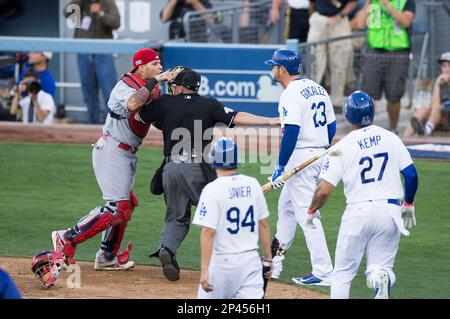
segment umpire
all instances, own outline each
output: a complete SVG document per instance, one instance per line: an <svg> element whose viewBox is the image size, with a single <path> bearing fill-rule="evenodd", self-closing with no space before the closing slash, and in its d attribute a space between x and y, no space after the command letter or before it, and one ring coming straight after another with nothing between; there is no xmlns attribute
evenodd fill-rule
<svg viewBox="0 0 450 319"><path fill-rule="evenodd" d="M212 128L219 122L231 127L235 125L275 125L279 124L277 119L261 117L242 112L235 112L226 108L216 99L203 97L198 95L201 79L200 74L189 68L183 67L177 67L183 69L169 85L169 91L170 95L164 94L157 100L152 101L146 109L142 108L135 118L144 123L152 123L163 132L165 164L162 175L162 183L167 207L165 221L158 248L150 257L159 257L162 266L164 275L169 281L177 281L180 277L180 270L175 257L176 251L188 233L190 224L191 207L198 204L199 197L204 186L215 178L215 174L209 163L204 162L209 151L204 149L212 142Z"/></svg>

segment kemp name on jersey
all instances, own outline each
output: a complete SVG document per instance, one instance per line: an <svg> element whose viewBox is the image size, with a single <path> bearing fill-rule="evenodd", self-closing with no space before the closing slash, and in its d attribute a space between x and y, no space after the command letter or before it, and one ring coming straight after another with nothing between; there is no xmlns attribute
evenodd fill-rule
<svg viewBox="0 0 450 319"><path fill-rule="evenodd" d="M377 136L373 136L359 140L357 142L361 150L370 148L374 146L378 146L381 140L381 136L379 135L375 135Z"/></svg>

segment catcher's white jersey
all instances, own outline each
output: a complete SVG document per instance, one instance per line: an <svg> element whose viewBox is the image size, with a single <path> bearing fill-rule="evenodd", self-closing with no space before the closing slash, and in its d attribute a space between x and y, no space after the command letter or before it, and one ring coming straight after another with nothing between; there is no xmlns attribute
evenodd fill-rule
<svg viewBox="0 0 450 319"><path fill-rule="evenodd" d="M236 175L219 177L214 181L208 184L202 191L193 221L193 224L210 228L216 230L214 242L213 254L234 254L258 249L258 230L259 220L267 218L269 215L267 204L260 185L255 178L239 174Z"/></svg>
<svg viewBox="0 0 450 319"><path fill-rule="evenodd" d="M296 148L314 147L316 148L325 147L329 146L327 125L335 121L335 116L332 103L328 94L324 88L310 79L300 78L290 82L281 95L278 108L282 129L287 124L299 125L301 129L297 143Z"/></svg>
<svg viewBox="0 0 450 319"><path fill-rule="evenodd" d="M341 155L335 156L329 155L326 159L319 177L336 186L342 178L344 185L344 191L348 204L371 200L384 199L403 199L403 189L400 175L400 171L413 163L410 154L398 136L376 125L372 125L351 132L331 148L331 151L336 151Z"/></svg>

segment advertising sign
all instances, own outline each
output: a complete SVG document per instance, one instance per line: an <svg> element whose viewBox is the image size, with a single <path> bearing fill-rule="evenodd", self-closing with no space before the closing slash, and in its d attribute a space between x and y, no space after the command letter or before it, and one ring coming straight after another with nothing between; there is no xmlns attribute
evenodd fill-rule
<svg viewBox="0 0 450 319"><path fill-rule="evenodd" d="M243 111L253 113L258 115L276 117L279 98L283 90L281 86L273 80L271 66L263 64L265 61L271 59L273 52L281 46L255 45L237 45L177 43L168 43L163 46L163 64L165 69L179 65L191 67L202 75L202 80L199 95L213 97L221 101L224 105L237 111Z"/></svg>

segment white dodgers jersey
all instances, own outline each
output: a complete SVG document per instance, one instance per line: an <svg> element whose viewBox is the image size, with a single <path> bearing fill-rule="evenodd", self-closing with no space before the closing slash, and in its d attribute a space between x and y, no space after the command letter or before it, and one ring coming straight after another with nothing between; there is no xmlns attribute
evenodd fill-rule
<svg viewBox="0 0 450 319"><path fill-rule="evenodd" d="M297 143L296 148L316 147L327 147L329 146L327 125L336 120L332 103L328 94L324 88L310 79L303 78L299 78L290 82L281 95L278 108L282 129L287 124L297 125L301 127L299 137Z"/></svg>
<svg viewBox="0 0 450 319"><path fill-rule="evenodd" d="M398 136L376 125L372 125L351 132L330 149L330 154L326 159L319 177L336 186L342 178L344 185L344 192L347 200L347 204L370 200L385 199L402 199L404 194L400 175L400 171L407 167L413 163L410 154Z"/></svg>
<svg viewBox="0 0 450 319"><path fill-rule="evenodd" d="M208 184L202 191L192 224L213 229L216 231L213 250L213 254L230 254L243 252L258 249L258 232L259 220L267 218L269 215L267 204L260 185L255 178L240 174L218 177L216 180Z"/></svg>

